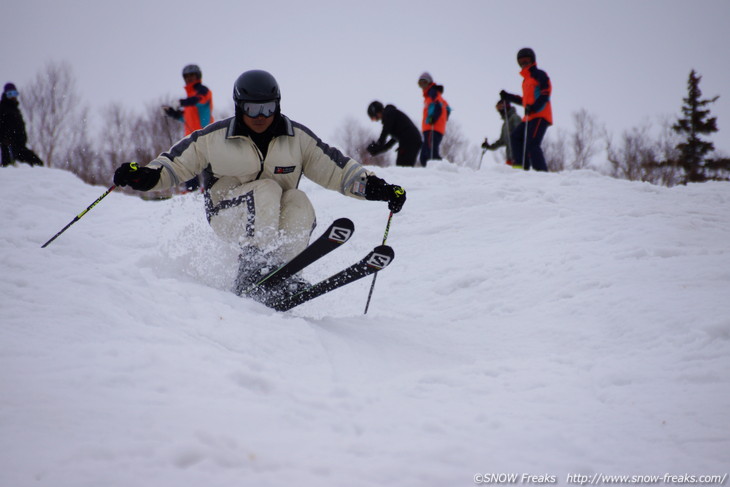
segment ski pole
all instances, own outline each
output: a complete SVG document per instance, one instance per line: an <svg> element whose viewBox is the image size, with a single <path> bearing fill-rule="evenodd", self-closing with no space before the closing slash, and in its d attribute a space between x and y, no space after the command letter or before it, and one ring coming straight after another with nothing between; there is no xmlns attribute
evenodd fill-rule
<svg viewBox="0 0 730 487"><path fill-rule="evenodd" d="M512 132L509 121L507 107L507 102L503 100L504 118L504 123L507 129L506 131L508 151L508 159L514 164L512 146L511 138Z"/></svg>
<svg viewBox="0 0 730 487"><path fill-rule="evenodd" d="M525 163L526 161L526 153L527 141L528 129L529 121L526 116L525 124L525 128L523 144L522 165L523 170L526 169Z"/></svg>
<svg viewBox="0 0 730 487"><path fill-rule="evenodd" d="M433 160L433 125L431 125L431 160Z"/></svg>
<svg viewBox="0 0 730 487"><path fill-rule="evenodd" d="M364 314L367 314L372 296L378 272L373 275L373 279L368 296L364 312ZM388 218L387 224L385 229L383 241L382 245L385 245L388 235L393 215L393 211L391 211Z"/></svg>
<svg viewBox="0 0 730 487"><path fill-rule="evenodd" d="M170 146L171 148L174 144L174 143L171 130L170 131L169 121L169 117L165 115L165 122L167 130L168 137L170 141Z"/></svg>
<svg viewBox="0 0 730 487"><path fill-rule="evenodd" d="M482 148L481 154L478 165L478 171L481 167L482 161L485 153L487 149L486 148Z"/></svg>
<svg viewBox="0 0 730 487"><path fill-rule="evenodd" d="M87 208L79 214L61 230L49 240L44 244L43 244L41 248L45 248L46 247L68 229L68 228L79 220L88 212L117 187L116 185L113 185L109 188ZM138 168L137 163L131 163L131 169L135 172Z"/></svg>
<svg viewBox="0 0 730 487"><path fill-rule="evenodd" d="M43 244L41 248L45 248L47 246L58 237L63 233L72 225L76 222L82 217L104 198L116 188L116 185L113 185L106 191L95 201L91 205L78 215L60 231L44 244Z"/></svg>

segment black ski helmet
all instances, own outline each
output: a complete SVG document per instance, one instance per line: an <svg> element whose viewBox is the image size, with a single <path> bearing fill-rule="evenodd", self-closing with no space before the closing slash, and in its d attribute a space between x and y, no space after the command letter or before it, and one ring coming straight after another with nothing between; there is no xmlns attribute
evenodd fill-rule
<svg viewBox="0 0 730 487"><path fill-rule="evenodd" d="M520 58L526 57L530 58L532 63L536 63L536 57L534 52L533 49L529 48L523 48L519 50L517 54L517 57L518 63Z"/></svg>
<svg viewBox="0 0 730 487"><path fill-rule="evenodd" d="M368 116L371 118L375 117L376 114L382 112L384 107L382 103L378 101L372 101L368 107L367 112Z"/></svg>
<svg viewBox="0 0 730 487"><path fill-rule="evenodd" d="M279 103L281 96L279 86L275 78L268 72L261 70L250 70L241 74L234 83L233 92L233 100L237 106L247 101L258 101L262 102L275 100Z"/></svg>
<svg viewBox="0 0 730 487"><path fill-rule="evenodd" d="M185 75L192 74L196 74L197 76L202 78L202 72L199 66L194 64L189 64L184 67L182 71L182 76L184 77Z"/></svg>

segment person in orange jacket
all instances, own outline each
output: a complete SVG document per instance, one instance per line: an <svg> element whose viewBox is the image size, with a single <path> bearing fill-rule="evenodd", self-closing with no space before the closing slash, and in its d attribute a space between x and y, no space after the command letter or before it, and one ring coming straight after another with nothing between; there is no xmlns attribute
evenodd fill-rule
<svg viewBox="0 0 730 487"><path fill-rule="evenodd" d="M521 97L502 90L500 94L501 99L524 106L525 115L522 123L515 128L511 136L514 164L522 164L524 170L529 170L531 166L535 171L548 171L548 169L541 146L546 130L553 123L550 97L552 89L550 79L545 71L537 68L535 52L530 48L523 48L518 51L517 61L522 69L520 73L523 78L522 89L523 94Z"/></svg>
<svg viewBox="0 0 730 487"><path fill-rule="evenodd" d="M186 137L196 130L200 130L214 121L212 113L213 109L213 96L211 91L206 86L202 84L202 72L199 66L191 64L184 67L182 73L183 78L186 84L185 87L187 98L179 100L180 108L176 109L168 106L164 106L163 110L166 115L174 119L184 123ZM197 177L185 183L185 187L189 191L197 190L200 185Z"/></svg>
<svg viewBox="0 0 730 487"><path fill-rule="evenodd" d="M431 76L428 72L423 72L419 78L418 83L423 92L424 102L422 129L424 135L420 158L421 164L425 167L429 159L441 160L441 156L439 150L440 145L446 130L446 125L451 109L442 95L444 89L442 85L435 84Z"/></svg>

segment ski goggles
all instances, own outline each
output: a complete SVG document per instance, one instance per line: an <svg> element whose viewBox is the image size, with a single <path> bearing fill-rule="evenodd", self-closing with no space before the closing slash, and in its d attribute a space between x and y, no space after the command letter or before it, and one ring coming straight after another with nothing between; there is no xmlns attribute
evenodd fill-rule
<svg viewBox="0 0 730 487"><path fill-rule="evenodd" d="M276 111L278 103L275 99L271 101L263 102L243 102L241 105L244 114L252 118L255 118L259 116L263 116L267 118L272 116Z"/></svg>
<svg viewBox="0 0 730 487"><path fill-rule="evenodd" d="M8 90L10 91L6 91L5 94L7 98L16 98L19 96L19 92L16 90Z"/></svg>

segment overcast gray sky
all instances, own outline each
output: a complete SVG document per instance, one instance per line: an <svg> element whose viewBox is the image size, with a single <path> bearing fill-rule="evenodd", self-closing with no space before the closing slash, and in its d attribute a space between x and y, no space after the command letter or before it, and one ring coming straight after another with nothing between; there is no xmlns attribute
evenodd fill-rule
<svg viewBox="0 0 730 487"><path fill-rule="evenodd" d="M400 107L420 126L422 98L416 83L418 75L427 69L440 84L465 135L476 145L486 136L496 139L501 124L493 107L502 88L519 94L521 82L514 54L527 45L536 51L539 65L552 79L555 126L549 131L572 129L572 113L586 108L618 138L622 131L662 116L679 116L689 71L694 68L701 74L703 97L721 96L711 108L721 132L712 139L717 148L730 155L730 0L556 0L546 1L426 0L422 1L372 0L187 1L183 0L19 0L2 4L0 82L14 81L21 90L50 61L67 61L72 65L80 93L96 118L104 105L119 101L135 111L166 94L174 101L183 95L181 68L191 62L201 65L205 83L214 91L215 113L232 113L231 84L242 71L255 68L271 71L281 84L283 113L313 129L322 139L331 141L338 127L349 116L370 125L365 108L374 98Z"/></svg>

